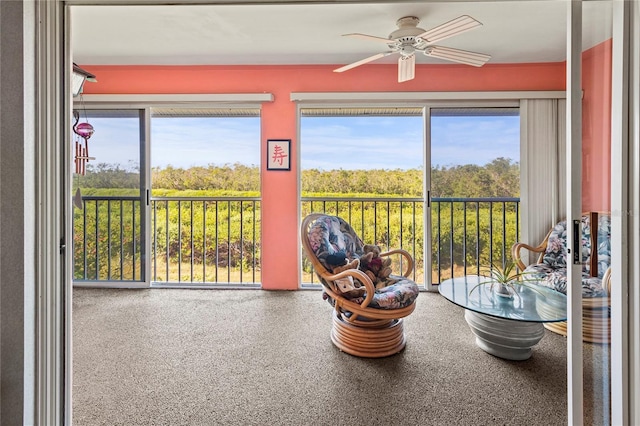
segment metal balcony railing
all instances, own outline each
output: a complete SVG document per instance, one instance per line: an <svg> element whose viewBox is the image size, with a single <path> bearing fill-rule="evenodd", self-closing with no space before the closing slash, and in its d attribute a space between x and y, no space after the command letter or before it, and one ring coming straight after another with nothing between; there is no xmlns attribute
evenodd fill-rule
<svg viewBox="0 0 640 426"><path fill-rule="evenodd" d="M421 198L357 198L338 197L332 198L302 197L302 217L312 212L326 213L339 216L349 222L365 243L377 244L384 250L402 248L411 253L415 261L414 280L420 284L430 279L435 285L445 279L472 273L477 273L493 264L505 264L509 259L510 248L519 238L519 198L431 198L431 268L425 268L424 220L425 201ZM303 284L318 282L311 266L303 257Z"/></svg>
<svg viewBox="0 0 640 426"><path fill-rule="evenodd" d="M392 198L302 197L301 202L302 217L312 212L321 212L340 216L349 222L365 242L380 245L383 249L402 248L411 253L417 263L412 279L419 283L438 283L450 277L479 272L492 264L504 264L509 258L509 249L519 238L519 198L431 198L431 264L425 268L424 216L425 202L420 198ZM150 263L151 281L158 284L194 285L205 284L257 285L261 279L261 246L260 197L152 197L150 201L151 215L151 249L147 257ZM74 211L74 280L91 282L120 281L139 281L143 279L142 230L140 197L116 196L84 196L83 209ZM302 283L317 284L317 279L310 266L303 256Z"/></svg>
<svg viewBox="0 0 640 426"><path fill-rule="evenodd" d="M142 232L140 208L140 197L130 196L82 196L83 209L74 209L73 228L73 241L74 267L73 276L75 281L140 281L143 277L142 254Z"/></svg>
<svg viewBox="0 0 640 426"><path fill-rule="evenodd" d="M260 240L261 230L259 197L152 197L151 202L152 251L151 256L152 267L151 280L155 282L183 284L199 283L251 284L260 282Z"/></svg>
<svg viewBox="0 0 640 426"><path fill-rule="evenodd" d="M444 279L472 274L479 274L486 268L496 265L504 266L511 258L510 250L513 244L519 240L519 198L508 198L432 198L432 283L440 283Z"/></svg>

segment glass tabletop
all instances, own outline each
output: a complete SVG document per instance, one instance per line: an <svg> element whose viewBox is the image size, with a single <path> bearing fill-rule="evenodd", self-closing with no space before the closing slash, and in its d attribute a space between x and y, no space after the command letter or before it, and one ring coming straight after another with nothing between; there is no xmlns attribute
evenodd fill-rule
<svg viewBox="0 0 640 426"><path fill-rule="evenodd" d="M525 285L514 285L515 292L510 298L497 294L497 285L491 286L486 277L474 275L445 280L439 286L439 293L450 301L464 308L479 313L506 319L533 322L555 322L567 320L566 308L567 300L566 295L551 289L529 282Z"/></svg>

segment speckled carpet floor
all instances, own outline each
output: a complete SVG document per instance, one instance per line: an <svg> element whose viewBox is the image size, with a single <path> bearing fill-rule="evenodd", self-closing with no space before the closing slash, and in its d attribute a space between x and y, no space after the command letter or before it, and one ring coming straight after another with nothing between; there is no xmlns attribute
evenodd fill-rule
<svg viewBox="0 0 640 426"><path fill-rule="evenodd" d="M508 361L491 356L477 347L463 316L464 311L435 293L421 293L415 312L404 321L408 344L402 353L383 359L360 359L341 352L330 342L331 308L317 291L271 292L259 290L187 290L165 289L134 290L77 288L73 294L73 424L78 425L479 425L567 425L566 338L547 331L528 361ZM585 424L603 424L608 411L608 388L602 386L603 364L608 362L608 346L585 344Z"/></svg>

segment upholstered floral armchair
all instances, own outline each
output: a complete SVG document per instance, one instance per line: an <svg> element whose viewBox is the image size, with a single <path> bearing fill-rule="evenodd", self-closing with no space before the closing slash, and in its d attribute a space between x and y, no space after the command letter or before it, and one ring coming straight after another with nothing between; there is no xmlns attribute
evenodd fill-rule
<svg viewBox="0 0 640 426"><path fill-rule="evenodd" d="M410 254L404 250L397 249L380 254L380 258L399 254L404 261L400 263L407 269L400 275L391 274L380 282L373 282L371 278L359 268L359 260L364 254L364 244L349 224L340 217L314 213L309 215L303 220L301 228L301 242L306 255L323 285L323 296L333 307L333 326L331 336L332 342L343 351L356 356L376 358L392 355L402 350L406 343L402 319L414 311L419 288L409 277L413 270L414 263ZM330 258L339 254L344 255L346 266L337 268Z"/></svg>
<svg viewBox="0 0 640 426"><path fill-rule="evenodd" d="M582 215L581 226L582 250L581 254L582 274L583 333L584 341L604 343L610 341L609 318L611 279L610 269L611 257L610 229L611 225L609 213L586 213ZM513 247L513 256L519 268L528 274L526 279L536 279L538 284L554 289L564 294L567 294L567 222L563 220L555 225L549 232L541 244L535 247L524 243L516 243ZM521 251L524 249L538 254L537 262L526 266L521 259ZM566 335L566 322L545 324L545 327L555 332ZM592 229L592 222L598 224L594 233Z"/></svg>

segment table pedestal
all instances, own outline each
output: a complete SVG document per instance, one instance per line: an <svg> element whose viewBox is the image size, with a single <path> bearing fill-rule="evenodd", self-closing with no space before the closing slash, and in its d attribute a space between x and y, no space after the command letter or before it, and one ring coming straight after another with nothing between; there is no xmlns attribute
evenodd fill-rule
<svg viewBox="0 0 640 426"><path fill-rule="evenodd" d="M465 312L465 318L476 338L476 344L485 351L495 356L506 359L513 360L527 360L531 355L531 348L539 342L544 335L544 328L542 323L510 320L503 319L474 312L467 309Z"/></svg>

